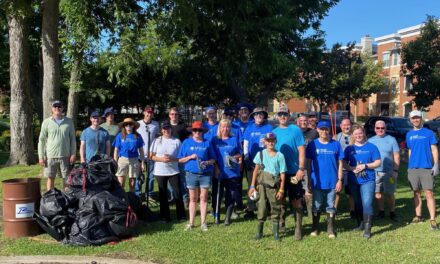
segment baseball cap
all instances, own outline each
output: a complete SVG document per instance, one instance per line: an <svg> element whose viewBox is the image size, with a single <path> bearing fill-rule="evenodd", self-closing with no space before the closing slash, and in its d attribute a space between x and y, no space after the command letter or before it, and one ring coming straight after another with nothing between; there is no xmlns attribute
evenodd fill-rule
<svg viewBox="0 0 440 264"><path fill-rule="evenodd" d="M329 121L323 120L321 122L320 120L317 126L318 129L323 128L330 128L331 126Z"/></svg>
<svg viewBox="0 0 440 264"><path fill-rule="evenodd" d="M276 135L274 133L270 132L265 134L265 139L268 140L276 140Z"/></svg>
<svg viewBox="0 0 440 264"><path fill-rule="evenodd" d="M62 101L56 100L52 102L52 107L58 106L62 106L63 104L60 102Z"/></svg>
<svg viewBox="0 0 440 264"><path fill-rule="evenodd" d="M422 117L422 112L418 110L414 110L410 112L410 118L417 117Z"/></svg>
<svg viewBox="0 0 440 264"><path fill-rule="evenodd" d="M277 113L289 113L289 109L285 106L280 106Z"/></svg>
<svg viewBox="0 0 440 264"><path fill-rule="evenodd" d="M106 117L107 115L112 114L114 115L113 107L109 107L111 108L107 108L105 109L102 117Z"/></svg>
<svg viewBox="0 0 440 264"><path fill-rule="evenodd" d="M170 122L165 121L165 122L162 123L161 126L162 129L167 129L172 127Z"/></svg>
<svg viewBox="0 0 440 264"><path fill-rule="evenodd" d="M153 113L154 113L154 108L149 106L147 106L144 108L144 112Z"/></svg>
<svg viewBox="0 0 440 264"><path fill-rule="evenodd" d="M233 109L228 108L226 109L225 109L223 113L224 115L233 116L234 114L234 113Z"/></svg>
<svg viewBox="0 0 440 264"><path fill-rule="evenodd" d="M100 115L99 111L95 110L97 111L93 111L90 115L90 117L99 117Z"/></svg>

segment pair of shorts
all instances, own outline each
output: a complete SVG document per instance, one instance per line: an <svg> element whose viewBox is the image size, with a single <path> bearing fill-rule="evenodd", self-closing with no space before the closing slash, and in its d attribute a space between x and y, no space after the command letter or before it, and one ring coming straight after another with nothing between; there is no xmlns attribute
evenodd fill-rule
<svg viewBox="0 0 440 264"><path fill-rule="evenodd" d="M382 193L389 194L391 195L395 193L396 187L396 182L394 178L393 179L393 183L390 182L391 177L393 177L393 173L389 172L376 172L376 177L375 184L376 182L375 191L377 193Z"/></svg>
<svg viewBox="0 0 440 264"><path fill-rule="evenodd" d="M296 175L294 174L286 174L285 179L285 185L284 187L286 191L290 201L296 200L303 199L305 192L304 186L303 184L307 181L303 180L301 181L296 184L292 184L291 181L291 177L293 177Z"/></svg>
<svg viewBox="0 0 440 264"><path fill-rule="evenodd" d="M194 189L203 188L207 189L211 188L212 178L210 174L199 174L186 171L185 173L185 177L188 190L189 189Z"/></svg>
<svg viewBox="0 0 440 264"><path fill-rule="evenodd" d="M68 177L71 169L71 165L69 161L69 157L63 157L61 158L50 158L47 160L47 164L44 168L44 176L50 178L54 178L58 175L65 179Z"/></svg>
<svg viewBox="0 0 440 264"><path fill-rule="evenodd" d="M128 176L131 180L131 178L137 178L139 174L139 161L137 157L131 158L124 157L120 157L118 160L118 169L115 176L122 177Z"/></svg>
<svg viewBox="0 0 440 264"><path fill-rule="evenodd" d="M431 173L431 169L408 169L408 178L410 185L410 186L413 191L417 191L421 189L426 190L433 190L434 188L434 177Z"/></svg>

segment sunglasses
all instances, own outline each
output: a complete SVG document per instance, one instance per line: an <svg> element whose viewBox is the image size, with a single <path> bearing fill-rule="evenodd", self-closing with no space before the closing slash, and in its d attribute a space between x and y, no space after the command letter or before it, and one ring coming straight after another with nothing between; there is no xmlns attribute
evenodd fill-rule
<svg viewBox="0 0 440 264"><path fill-rule="evenodd" d="M348 145L349 143L348 137L346 136L344 138L345 140L345 144Z"/></svg>
<svg viewBox="0 0 440 264"><path fill-rule="evenodd" d="M125 127L133 127L133 125L131 124L126 124Z"/></svg>
<svg viewBox="0 0 440 264"><path fill-rule="evenodd" d="M287 117L290 115L288 113L282 112L280 113L278 113L277 116L280 117Z"/></svg>
<svg viewBox="0 0 440 264"><path fill-rule="evenodd" d="M198 133L202 133L203 131L203 129L194 129L191 131Z"/></svg>
<svg viewBox="0 0 440 264"><path fill-rule="evenodd" d="M265 114L265 112L257 112L253 115L260 115L264 116Z"/></svg>
<svg viewBox="0 0 440 264"><path fill-rule="evenodd" d="M385 130L385 127L375 127L375 129L380 130Z"/></svg>

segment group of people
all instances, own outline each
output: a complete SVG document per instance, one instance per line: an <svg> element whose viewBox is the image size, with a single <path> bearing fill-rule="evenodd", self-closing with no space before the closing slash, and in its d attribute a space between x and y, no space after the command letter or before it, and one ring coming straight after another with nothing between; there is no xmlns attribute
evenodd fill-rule
<svg viewBox="0 0 440 264"><path fill-rule="evenodd" d="M316 116L300 115L294 124L289 124L290 114L286 107L280 107L276 115L280 125L273 127L268 121L268 112L258 106L253 109L244 104L239 106L236 118L234 111L226 109L218 122L216 109L212 106L205 109L206 121L194 121L189 128L179 118L178 108L169 108L168 120L160 124L154 120L154 109L148 106L144 110L142 120L137 121L127 117L118 125L114 124L114 112L107 108L102 116L97 111L90 115L91 125L81 133L80 154L81 162L90 162L98 153L113 157L118 164L117 177L122 187L128 177L129 191L140 193L142 187L135 183L140 173L147 167L147 193L153 195L155 178L159 191L160 216L163 221L171 222L169 192L175 200L177 220L186 220L185 206L189 212L185 231L194 230L197 203L200 209L201 231L208 231L207 221L209 194L211 189L211 209L217 224L223 196L225 208L224 224L228 226L238 213L243 212L245 218L252 219L256 210L258 221L256 239L261 239L265 220L269 215L273 223L273 233L275 241L281 239L279 233L286 230L286 217L290 209L294 210L295 224L294 239L302 240L302 216L307 212L312 219L312 236L319 235L319 223L321 214L326 214L328 238L336 238L335 219L342 191L348 196L351 217L357 221L356 230L362 231L365 238L370 238L373 218L373 202L376 197L379 218L385 218L384 199L388 202L390 219L396 221L395 202L394 196L400 164L400 151L396 139L386 133L386 123L380 120L375 123L376 136L367 139L364 128L347 118L343 119L340 124L341 132L335 135L328 120L317 121ZM421 190L425 192L430 218L430 226L434 231L438 229L435 218L434 177L439 171L437 142L433 133L422 126L421 111L413 110L409 116L414 129L407 133L406 142L409 151L408 178L414 195L415 213L413 223L422 222L421 203ZM44 167L44 175L48 178L47 188L52 190L58 170L65 180L76 157L75 130L71 119L63 116L63 104L55 100L52 104L52 115L42 123L38 147L39 161ZM247 202L243 204L243 177L247 180ZM106 121L101 124L101 117Z"/></svg>

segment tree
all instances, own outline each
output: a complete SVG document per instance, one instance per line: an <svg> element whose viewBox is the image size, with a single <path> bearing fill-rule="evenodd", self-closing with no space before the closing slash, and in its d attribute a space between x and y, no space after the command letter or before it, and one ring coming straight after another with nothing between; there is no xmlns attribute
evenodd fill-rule
<svg viewBox="0 0 440 264"><path fill-rule="evenodd" d="M206 83L203 88L210 91L222 88L223 92L240 101L256 101L266 103L267 98L271 97L275 91L283 87L284 82L291 77L291 73L297 70L298 63L307 55L309 41L317 41L321 36L318 31L320 21L329 9L336 4L337 0L311 0L298 2L265 0L261 1L226 1L182 0L156 2L150 6L156 14L169 13L169 19L158 25L160 34L164 34L164 39L171 42L186 40L191 42L189 53L192 58L193 63L198 63L198 69L202 76L209 75L213 83Z"/></svg>
<svg viewBox="0 0 440 264"><path fill-rule="evenodd" d="M420 37L413 41L403 45L402 50L402 74L409 76L412 81L413 87L412 89L408 91L408 94L414 96L414 102L419 109L425 109L431 105L435 100L440 99L440 25L439 19L432 16L428 16L427 20L422 28Z"/></svg>
<svg viewBox="0 0 440 264"><path fill-rule="evenodd" d="M11 89L10 120L11 146L9 159L7 165L23 164L28 165L35 162L34 147L32 139L32 120L29 75L29 60L28 33L26 18L30 11L31 5L30 1L22 0L18 1L12 1L7 4L7 17L9 29L10 61L10 79Z"/></svg>
<svg viewBox="0 0 440 264"><path fill-rule="evenodd" d="M42 50L43 72L43 88L42 95L43 117L46 118L51 116L51 107L50 103L55 99L60 100L60 59L59 48L58 33L59 11L59 0L45 0L41 2L43 6L42 11Z"/></svg>

